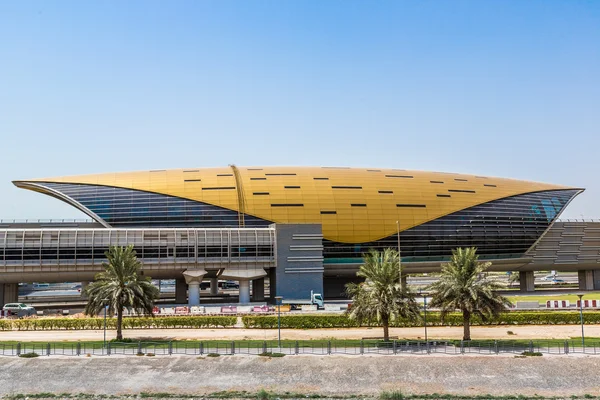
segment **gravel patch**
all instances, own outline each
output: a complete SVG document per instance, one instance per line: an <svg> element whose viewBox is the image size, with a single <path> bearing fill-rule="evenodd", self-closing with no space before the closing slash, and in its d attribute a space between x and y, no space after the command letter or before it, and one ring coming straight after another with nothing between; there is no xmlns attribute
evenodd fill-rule
<svg viewBox="0 0 600 400"><path fill-rule="evenodd" d="M239 391L256 392L262 389L275 393L319 394L324 396L363 395L375 396L383 391L400 391L405 394L503 395L546 396L550 397L592 394L600 394L600 378L596 372L600 366L600 357L582 356L549 356L517 359L513 356L440 356L436 355L406 356L290 356L275 358L236 355L213 358L199 358L187 356L167 356L147 358L125 357L38 358L34 359L0 358L0 395L43 393L86 393L100 395L119 395L136 394L141 392L204 395L220 391Z"/></svg>

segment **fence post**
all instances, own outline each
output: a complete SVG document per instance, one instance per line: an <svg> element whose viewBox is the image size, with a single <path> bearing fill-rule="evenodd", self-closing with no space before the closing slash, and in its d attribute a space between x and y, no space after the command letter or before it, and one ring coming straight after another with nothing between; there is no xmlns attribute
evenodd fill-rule
<svg viewBox="0 0 600 400"><path fill-rule="evenodd" d="M298 355L299 353L299 341L296 341L295 344L295 355Z"/></svg>
<svg viewBox="0 0 600 400"><path fill-rule="evenodd" d="M465 350L464 349L464 340L461 340L460 345L460 353L463 354L464 354Z"/></svg>
<svg viewBox="0 0 600 400"><path fill-rule="evenodd" d="M199 345L199 351L200 355L203 355L204 351L204 346L202 340Z"/></svg>
<svg viewBox="0 0 600 400"><path fill-rule="evenodd" d="M263 353L267 353L267 342L265 341L263 341Z"/></svg>
<svg viewBox="0 0 600 400"><path fill-rule="evenodd" d="M108 342L107 345L107 355L109 355L110 357L111 353L111 342Z"/></svg>
<svg viewBox="0 0 600 400"><path fill-rule="evenodd" d="M235 341L232 341L231 344L231 355L234 355L235 353Z"/></svg>
<svg viewBox="0 0 600 400"><path fill-rule="evenodd" d="M19 341L16 346L16 355L19 356L20 356L21 352L21 344Z"/></svg>
<svg viewBox="0 0 600 400"><path fill-rule="evenodd" d="M499 348L497 340L495 340L494 343L494 349L496 354L499 354Z"/></svg>
<svg viewBox="0 0 600 400"><path fill-rule="evenodd" d="M393 353L394 355L397 354L397 344L396 340L393 340Z"/></svg>
<svg viewBox="0 0 600 400"><path fill-rule="evenodd" d="M46 355L49 356L50 356L51 351L51 347L50 343L47 343L46 348Z"/></svg>
<svg viewBox="0 0 600 400"><path fill-rule="evenodd" d="M143 353L142 352L142 346L141 341L138 341L138 347L137 354Z"/></svg>
<svg viewBox="0 0 600 400"><path fill-rule="evenodd" d="M327 346L327 354L330 355L331 355L331 341L328 341Z"/></svg>
<svg viewBox="0 0 600 400"><path fill-rule="evenodd" d="M569 354L569 344L567 340L565 340L564 345L564 350L565 354Z"/></svg>
<svg viewBox="0 0 600 400"><path fill-rule="evenodd" d="M533 342L534 341L530 340L529 345L529 352L532 353L533 353L534 349Z"/></svg>
<svg viewBox="0 0 600 400"><path fill-rule="evenodd" d="M77 342L76 347L76 355L79 356L81 355L81 342Z"/></svg>
<svg viewBox="0 0 600 400"><path fill-rule="evenodd" d="M360 354L363 355L364 353L364 342L362 339L360 342Z"/></svg>
<svg viewBox="0 0 600 400"><path fill-rule="evenodd" d="M171 355L172 355L173 348L172 343L172 341L169 341L168 346L168 354Z"/></svg>

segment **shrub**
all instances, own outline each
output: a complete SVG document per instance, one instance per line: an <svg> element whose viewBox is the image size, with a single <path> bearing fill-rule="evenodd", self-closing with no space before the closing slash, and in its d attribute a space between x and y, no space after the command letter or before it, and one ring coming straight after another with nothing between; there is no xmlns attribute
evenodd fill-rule
<svg viewBox="0 0 600 400"><path fill-rule="evenodd" d="M32 358L39 357L39 354L38 354L34 352L27 352L29 353L24 353L19 355L19 357L24 358Z"/></svg>
<svg viewBox="0 0 600 400"><path fill-rule="evenodd" d="M494 320L483 321L477 316L472 317L471 325L571 325L580 323L580 317L578 312L564 311L507 311ZM358 327L357 321L349 319L347 315L287 315L281 317L281 327L291 329L339 328ZM262 329L277 328L277 316L243 316L242 320L246 328L257 328ZM462 315L458 313L452 313L446 316L445 320L442 322L439 312L428 312L427 319L428 326L462 326ZM422 326L422 321L411 321L400 319L390 322L392 327L409 327ZM588 324L600 324L600 313L594 312L584 312L584 321ZM375 320L361 324L363 326L379 326Z"/></svg>
<svg viewBox="0 0 600 400"><path fill-rule="evenodd" d="M285 355L284 353L272 352L265 352L258 354L259 356L270 357L278 358L280 357L284 357Z"/></svg>
<svg viewBox="0 0 600 400"><path fill-rule="evenodd" d="M526 356L540 356L544 355L540 352L537 352L525 351L521 353L521 355Z"/></svg>
<svg viewBox="0 0 600 400"><path fill-rule="evenodd" d="M220 354L218 353L209 353L208 352L207 357L220 357Z"/></svg>

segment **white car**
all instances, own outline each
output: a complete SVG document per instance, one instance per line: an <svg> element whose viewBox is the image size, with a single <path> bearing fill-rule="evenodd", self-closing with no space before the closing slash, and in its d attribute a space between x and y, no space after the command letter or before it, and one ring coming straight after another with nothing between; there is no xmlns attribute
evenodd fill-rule
<svg viewBox="0 0 600 400"><path fill-rule="evenodd" d="M5 315L8 315L9 312L11 316L16 316L20 318L37 314L35 308L22 303L8 303L4 305L3 310Z"/></svg>
<svg viewBox="0 0 600 400"><path fill-rule="evenodd" d="M544 281L552 281L556 279L557 279L557 275L549 275L542 277L541 280Z"/></svg>

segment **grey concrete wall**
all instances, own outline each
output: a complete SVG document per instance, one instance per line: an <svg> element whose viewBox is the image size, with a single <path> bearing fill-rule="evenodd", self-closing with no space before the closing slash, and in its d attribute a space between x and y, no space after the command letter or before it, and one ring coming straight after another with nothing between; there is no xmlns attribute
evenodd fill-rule
<svg viewBox="0 0 600 400"><path fill-rule="evenodd" d="M1 304L0 307L7 303L18 302L18 284L14 283L6 283L4 284L0 284L0 300Z"/></svg>
<svg viewBox="0 0 600 400"><path fill-rule="evenodd" d="M265 299L265 289L264 291L265 283L265 278L261 278L259 279L252 280L252 294L251 301L256 302L264 301Z"/></svg>
<svg viewBox="0 0 600 400"><path fill-rule="evenodd" d="M311 291L323 294L323 256L322 233L321 224L276 224L276 247L275 288L271 283L271 293L289 299L309 299Z"/></svg>

